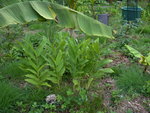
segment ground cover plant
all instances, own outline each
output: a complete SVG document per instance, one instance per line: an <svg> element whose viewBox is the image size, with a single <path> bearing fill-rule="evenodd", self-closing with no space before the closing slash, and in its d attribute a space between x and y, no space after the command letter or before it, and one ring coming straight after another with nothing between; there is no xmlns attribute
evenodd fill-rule
<svg viewBox="0 0 150 113"><path fill-rule="evenodd" d="M122 17L121 7L126 6L126 0L119 1L99 0L39 0L35 1L29 0L0 0L0 82L0 113L149 113L150 109L150 52L150 48L149 11L149 0L139 1L139 6L143 8L142 15L136 22L123 20ZM109 26L98 21L98 14L109 14Z"/></svg>

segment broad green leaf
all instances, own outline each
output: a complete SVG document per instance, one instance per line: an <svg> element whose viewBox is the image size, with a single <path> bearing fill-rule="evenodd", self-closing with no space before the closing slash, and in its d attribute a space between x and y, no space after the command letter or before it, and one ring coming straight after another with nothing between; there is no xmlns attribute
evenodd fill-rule
<svg viewBox="0 0 150 113"><path fill-rule="evenodd" d="M70 28L72 28L80 30L88 35L95 36L97 36L109 38L113 38L112 33L112 31L110 27L105 25L98 21L81 13L71 9L64 6L48 2L40 1L29 1L27 2L22 2L11 5L5 7L0 9L0 27L4 27L7 26L11 24L22 24L27 23L32 21L41 20L53 20L63 27Z"/></svg>
<svg viewBox="0 0 150 113"><path fill-rule="evenodd" d="M114 73L114 71L110 68L106 68L98 70L101 72L108 73Z"/></svg>
<svg viewBox="0 0 150 113"><path fill-rule="evenodd" d="M33 74L37 74L37 72L35 70L31 69L29 69L29 68L24 70L31 72Z"/></svg>
<svg viewBox="0 0 150 113"><path fill-rule="evenodd" d="M37 77L34 75L30 74L26 74L25 77L27 77L37 82L39 81L38 77Z"/></svg>
<svg viewBox="0 0 150 113"><path fill-rule="evenodd" d="M30 4L31 4L33 9L41 16L46 19L50 19L51 20L52 19L53 21L56 17L56 16L55 12L51 9L51 5L50 5L46 2L41 2L43 3L33 1L33 3L31 0Z"/></svg>
<svg viewBox="0 0 150 113"><path fill-rule="evenodd" d="M125 45L126 47L135 57L140 58L143 56L142 54L133 48L127 45Z"/></svg>
<svg viewBox="0 0 150 113"><path fill-rule="evenodd" d="M99 68L105 66L105 65L110 63L114 60L106 59L102 59L104 60L100 60L98 63L98 66Z"/></svg>
<svg viewBox="0 0 150 113"><path fill-rule="evenodd" d="M34 85L39 86L39 82L36 81L32 79L25 79L25 81Z"/></svg>
<svg viewBox="0 0 150 113"><path fill-rule="evenodd" d="M50 77L46 79L49 80L53 83L58 84L59 82L57 78L55 77Z"/></svg>
<svg viewBox="0 0 150 113"><path fill-rule="evenodd" d="M46 82L44 82L40 85L51 87L51 85Z"/></svg>
<svg viewBox="0 0 150 113"><path fill-rule="evenodd" d="M106 31L108 30L106 26L106 25L103 24L97 21L96 21L93 19L87 16L80 13L77 14L77 18L79 25L80 29L84 32L89 35L99 36L104 37L102 36L109 38L108 36L112 36L111 35L113 33L109 32ZM88 20L89 22L88 23L84 20ZM110 37L112 38L114 37ZM106 33L107 32L107 35Z"/></svg>

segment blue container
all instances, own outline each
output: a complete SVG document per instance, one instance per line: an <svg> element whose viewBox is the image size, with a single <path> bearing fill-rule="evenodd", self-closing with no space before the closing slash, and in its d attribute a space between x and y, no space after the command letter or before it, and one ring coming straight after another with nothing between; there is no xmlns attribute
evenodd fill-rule
<svg viewBox="0 0 150 113"><path fill-rule="evenodd" d="M109 14L99 14L98 16L98 20L104 24L108 25L109 21Z"/></svg>
<svg viewBox="0 0 150 113"><path fill-rule="evenodd" d="M137 19L141 18L141 16L142 8L132 7L123 7L121 8L122 10L122 16L124 20L132 21L136 21Z"/></svg>

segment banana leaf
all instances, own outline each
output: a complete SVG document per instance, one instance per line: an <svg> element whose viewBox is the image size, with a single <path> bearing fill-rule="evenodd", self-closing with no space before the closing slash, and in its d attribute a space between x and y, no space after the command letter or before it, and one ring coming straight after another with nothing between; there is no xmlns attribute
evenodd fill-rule
<svg viewBox="0 0 150 113"><path fill-rule="evenodd" d="M133 48L128 45L125 45L125 46L134 56L138 58L142 58L143 55L139 52Z"/></svg>
<svg viewBox="0 0 150 113"><path fill-rule="evenodd" d="M59 25L66 28L70 28L77 29L83 32L88 35L95 36L97 36L109 38L113 38L112 33L112 31L110 27L103 24L96 20L81 13L64 6L48 2L38 1L29 1L27 2L23 2L17 3L4 7L0 9L0 27L4 27L9 25L12 24L24 24L33 21L42 20L40 21L47 20L52 20L56 21Z"/></svg>

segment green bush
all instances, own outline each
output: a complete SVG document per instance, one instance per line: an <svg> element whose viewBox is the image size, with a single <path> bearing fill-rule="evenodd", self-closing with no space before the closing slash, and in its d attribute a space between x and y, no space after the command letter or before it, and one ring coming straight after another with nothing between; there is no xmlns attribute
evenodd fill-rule
<svg viewBox="0 0 150 113"><path fill-rule="evenodd" d="M13 109L14 111L13 105L15 105L16 101L20 100L20 96L21 96L20 94L20 90L14 86L11 86L13 85L6 82L0 82L0 113L10 113L10 111L13 112L11 110Z"/></svg>
<svg viewBox="0 0 150 113"><path fill-rule="evenodd" d="M144 86L147 79L150 79L150 78L147 77L149 76L144 75L142 70L139 66L135 65L130 65L132 66L126 67L124 66L120 68L121 70L120 75L117 79L117 86L125 92L131 92L129 91L137 93L142 93L143 87Z"/></svg>
<svg viewBox="0 0 150 113"><path fill-rule="evenodd" d="M89 88L91 84L95 79L100 77L106 73L112 73L113 71L112 69L108 68L104 68L104 66L112 61L112 60L102 58L103 53L103 49L101 49L100 43L100 39L86 39L82 41L76 40L78 39L71 38L65 33L60 32L55 35L56 38L53 40L48 40L48 38L44 36L37 46L34 46L34 41L32 42L30 36L25 38L20 44L20 48L18 47L23 54L23 55L20 59L21 61L25 61L21 64L21 68L28 74L24 75L28 78L24 80L26 81L40 88L40 87L45 86L51 87L55 84L59 86L59 88L64 79L70 82L71 81L76 89L83 88L83 87L87 89Z"/></svg>

